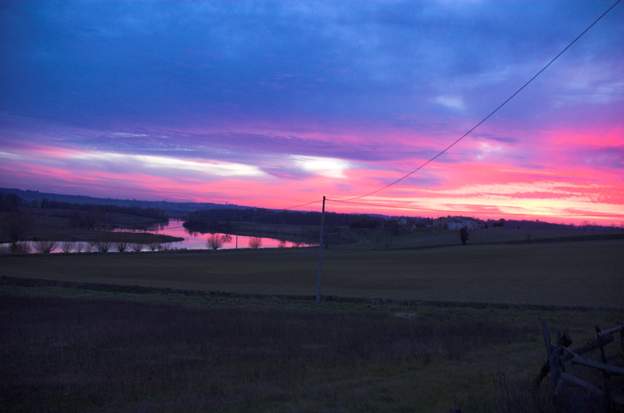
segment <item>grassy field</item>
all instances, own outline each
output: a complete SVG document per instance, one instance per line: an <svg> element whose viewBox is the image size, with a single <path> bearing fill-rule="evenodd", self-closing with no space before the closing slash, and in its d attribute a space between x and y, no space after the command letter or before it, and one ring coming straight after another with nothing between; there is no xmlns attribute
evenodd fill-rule
<svg viewBox="0 0 624 413"><path fill-rule="evenodd" d="M624 233L619 229L611 228L592 229L571 227L567 228L556 227L552 228L537 228L516 227L510 225L503 227L493 227L474 229L469 231L469 244L476 245L480 244L550 242L562 240L570 241L587 239L591 238L596 239L612 239L617 238L624 239ZM459 231L453 230L431 229L416 230L410 233L392 236L388 233L374 231L362 234L361 239L353 244L354 247L388 249L460 245Z"/></svg>
<svg viewBox="0 0 624 413"><path fill-rule="evenodd" d="M555 330L567 330L578 345L591 338L595 324L605 327L624 321L624 240L505 245L476 245L407 250L327 250L322 289L331 296L320 306L312 300L317 249L232 250L220 251L9 256L0 257L0 403L7 412L203 412L445 412L460 406L463 412L488 413L548 412L550 407L543 393L531 390L531 384L546 357L539 322L545 319Z"/></svg>
<svg viewBox="0 0 624 413"><path fill-rule="evenodd" d="M410 300L599 307L624 307L622 296L624 289L624 240L537 244L462 246L412 250L363 251L327 250L323 282L323 294L342 296L387 298ZM258 294L286 294L313 295L317 249L277 249L257 251L244 250L126 254L93 254L42 256L0 256L0 275L88 282L180 288L208 291L214 290Z"/></svg>
<svg viewBox="0 0 624 413"><path fill-rule="evenodd" d="M464 412L523 412L538 411L528 384L537 375L545 356L538 321L545 320L559 329L567 329L578 344L589 338L596 323L605 326L621 321L622 311L418 304L329 302L320 307L305 299L194 294L126 288L108 290L99 286L44 283L0 278L0 312L3 322L0 334L0 404L6 412L140 412L447 412L453 407L461 407Z"/></svg>

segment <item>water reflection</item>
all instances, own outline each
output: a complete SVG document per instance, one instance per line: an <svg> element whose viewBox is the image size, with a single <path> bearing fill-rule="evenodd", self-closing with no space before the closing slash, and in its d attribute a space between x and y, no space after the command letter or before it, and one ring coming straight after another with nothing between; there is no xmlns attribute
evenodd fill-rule
<svg viewBox="0 0 624 413"><path fill-rule="evenodd" d="M194 233L188 231L183 225L183 220L170 220L168 224L155 226L152 230L118 229L113 230L120 232L140 232L166 235L183 238L183 241L166 243L158 243L142 244L123 242L95 241L90 242L82 241L24 241L14 244L0 243L0 255L11 254L46 253L85 253L92 252L107 253L153 251L184 249L195 250L215 249L262 248L292 248L305 247L314 245L300 242L294 242L272 238L219 233L210 234Z"/></svg>
<svg viewBox="0 0 624 413"><path fill-rule="evenodd" d="M217 247L221 249L252 248L292 248L309 246L312 245L300 242L294 242L272 238L219 233L212 234L192 233L187 230L183 225L183 221L179 220L170 220L168 225L164 226L149 233L168 235L185 239L179 242L168 243L167 245L174 249L213 249Z"/></svg>

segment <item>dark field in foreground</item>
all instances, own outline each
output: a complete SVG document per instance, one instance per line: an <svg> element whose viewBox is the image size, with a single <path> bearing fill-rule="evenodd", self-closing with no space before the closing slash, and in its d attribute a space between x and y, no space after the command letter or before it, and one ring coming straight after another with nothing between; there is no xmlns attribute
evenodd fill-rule
<svg viewBox="0 0 624 413"><path fill-rule="evenodd" d="M324 294L355 297L375 297L412 300L548 305L623 308L624 276L624 240L565 242L538 244L502 245L474 245L411 250L366 251L328 250L322 283ZM317 249L276 249L272 250L234 250L211 252L178 252L36 256L0 256L0 275L6 276L114 284L259 294L286 294L313 295Z"/></svg>
<svg viewBox="0 0 624 413"><path fill-rule="evenodd" d="M26 287L5 282L0 288L0 315L2 319L0 365L0 403L5 411L58 412L212 411L337 412L386 411L390 412L447 411L456 404L466 411L485 412L504 411L505 405L522 403L531 412L532 398L516 389L535 375L544 359L538 323L543 318L557 326L568 328L577 339L595 323L612 324L622 313L604 311L540 310L516 308L505 309L415 305L327 303L319 307L306 300L258 299L153 292L139 294L44 286ZM509 390L518 392L518 400L510 399Z"/></svg>

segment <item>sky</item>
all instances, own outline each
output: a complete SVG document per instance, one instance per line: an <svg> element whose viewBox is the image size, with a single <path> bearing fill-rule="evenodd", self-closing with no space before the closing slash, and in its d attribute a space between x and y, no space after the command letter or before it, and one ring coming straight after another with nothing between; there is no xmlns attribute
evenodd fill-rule
<svg viewBox="0 0 624 413"><path fill-rule="evenodd" d="M608 0L496 1L492 0L162 1L69 0L57 1L0 1L0 186L43 191L132 199L216 202L282 208L327 197L340 200L375 190L401 176L459 137L536 72L613 2ZM558 222L624 225L624 4L620 4L541 76L485 124L443 156L399 184L361 200L367 205L328 202L329 211L422 216L468 215L483 218L515 218ZM302 208L318 210L318 203Z"/></svg>

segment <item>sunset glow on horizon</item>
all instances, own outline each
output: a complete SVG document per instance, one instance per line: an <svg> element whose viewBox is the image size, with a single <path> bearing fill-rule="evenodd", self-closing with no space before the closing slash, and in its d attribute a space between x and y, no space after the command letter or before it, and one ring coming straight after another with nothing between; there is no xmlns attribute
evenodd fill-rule
<svg viewBox="0 0 624 413"><path fill-rule="evenodd" d="M72 2L6 2L0 9L0 37L2 64L0 75L0 187L116 198L227 203L280 209L318 199L303 210L318 210L323 195L340 200L366 193L395 180L454 141L531 76L606 7L610 2L543 2L529 7L523 2L466 1L384 2L181 2ZM328 202L329 211L421 216L465 215L480 218L538 219L552 222L624 225L624 19L624 7L618 7L534 83L483 126L443 156L399 184L354 203Z"/></svg>

